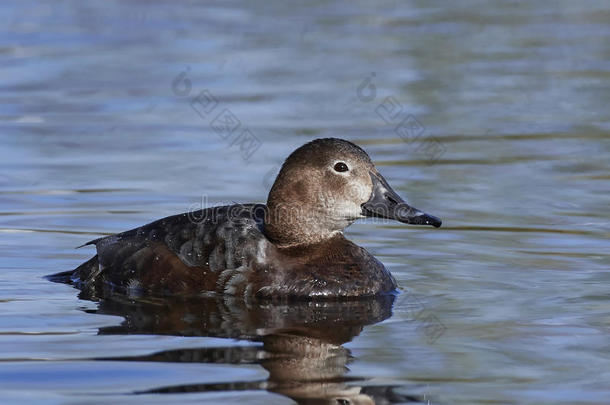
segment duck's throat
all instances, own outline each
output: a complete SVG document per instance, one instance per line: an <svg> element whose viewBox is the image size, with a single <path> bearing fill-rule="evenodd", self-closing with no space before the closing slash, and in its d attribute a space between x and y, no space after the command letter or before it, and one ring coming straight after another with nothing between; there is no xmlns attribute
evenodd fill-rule
<svg viewBox="0 0 610 405"><path fill-rule="evenodd" d="M275 244L279 246L294 246L304 244L314 244L329 239L341 232L345 225L331 221L325 216L317 212L311 212L307 211L301 206L294 204L290 206L286 205L268 206L268 210L265 219L264 231L266 236Z"/></svg>

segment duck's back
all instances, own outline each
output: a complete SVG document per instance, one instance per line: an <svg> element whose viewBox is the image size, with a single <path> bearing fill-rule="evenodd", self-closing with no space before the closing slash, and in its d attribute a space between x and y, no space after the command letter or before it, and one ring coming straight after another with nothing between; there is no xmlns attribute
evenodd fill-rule
<svg viewBox="0 0 610 405"><path fill-rule="evenodd" d="M124 289L130 292L148 292L164 294L196 294L206 291L224 292L235 269L251 268L252 264L266 247L267 241L262 232L265 204L246 204L210 208L168 217L129 231L88 242L96 246L97 255L76 269L71 275L72 282L80 288L92 292L108 287Z"/></svg>

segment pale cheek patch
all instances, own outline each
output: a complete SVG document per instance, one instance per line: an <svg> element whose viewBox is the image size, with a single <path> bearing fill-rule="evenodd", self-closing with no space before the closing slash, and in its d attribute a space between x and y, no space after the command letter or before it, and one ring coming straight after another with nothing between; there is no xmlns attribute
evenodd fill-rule
<svg viewBox="0 0 610 405"><path fill-rule="evenodd" d="M372 194L372 183L358 182L356 183L355 183L353 188L357 197L357 200L362 204L368 201Z"/></svg>
<svg viewBox="0 0 610 405"><path fill-rule="evenodd" d="M361 205L367 201L368 201L372 193L371 185L361 181L354 181L349 186L349 195L346 195L345 198L338 202L336 207L343 217L352 220L357 219L362 217L362 210Z"/></svg>
<svg viewBox="0 0 610 405"><path fill-rule="evenodd" d="M361 217L361 212L362 210L360 205L346 201L337 205L335 208L341 218L344 218L350 220L356 219Z"/></svg>

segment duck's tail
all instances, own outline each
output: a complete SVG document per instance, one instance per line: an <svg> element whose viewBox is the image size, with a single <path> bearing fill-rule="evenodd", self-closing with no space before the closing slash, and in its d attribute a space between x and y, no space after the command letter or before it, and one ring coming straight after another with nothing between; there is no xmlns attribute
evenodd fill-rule
<svg viewBox="0 0 610 405"><path fill-rule="evenodd" d="M71 278L75 270L71 270L44 276L44 278L52 282L61 283L66 283L71 284L72 282Z"/></svg>
<svg viewBox="0 0 610 405"><path fill-rule="evenodd" d="M97 272L99 269L98 260L98 256L96 255L90 259L79 266L75 269L70 271L66 271L45 276L46 279L52 282L71 284L78 284L82 281L86 280L93 272Z"/></svg>

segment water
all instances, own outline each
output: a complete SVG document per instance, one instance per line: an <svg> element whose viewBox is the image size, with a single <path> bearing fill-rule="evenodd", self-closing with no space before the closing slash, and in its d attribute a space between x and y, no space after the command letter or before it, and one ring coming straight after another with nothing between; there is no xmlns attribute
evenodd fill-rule
<svg viewBox="0 0 610 405"><path fill-rule="evenodd" d="M610 5L606 2L418 2L319 2L297 5L280 2L178 3L160 0L153 3L6 1L1 4L0 171L0 397L3 403L199 402L206 401L289 403L293 399L346 398L428 403L607 403L610 396L610 272L610 174L610 63L608 56ZM311 139L328 136L347 138L366 148L392 186L415 206L444 219L440 230L392 224L360 223L348 228L348 237L370 250L393 272L403 291L394 302L371 302L355 307L344 305L246 308L232 301L89 301L69 286L47 282L42 275L71 269L92 255L91 248L73 249L88 240L194 208L232 202L264 201L278 165L291 150ZM224 139L210 123L225 108L241 123L240 130Z"/></svg>

